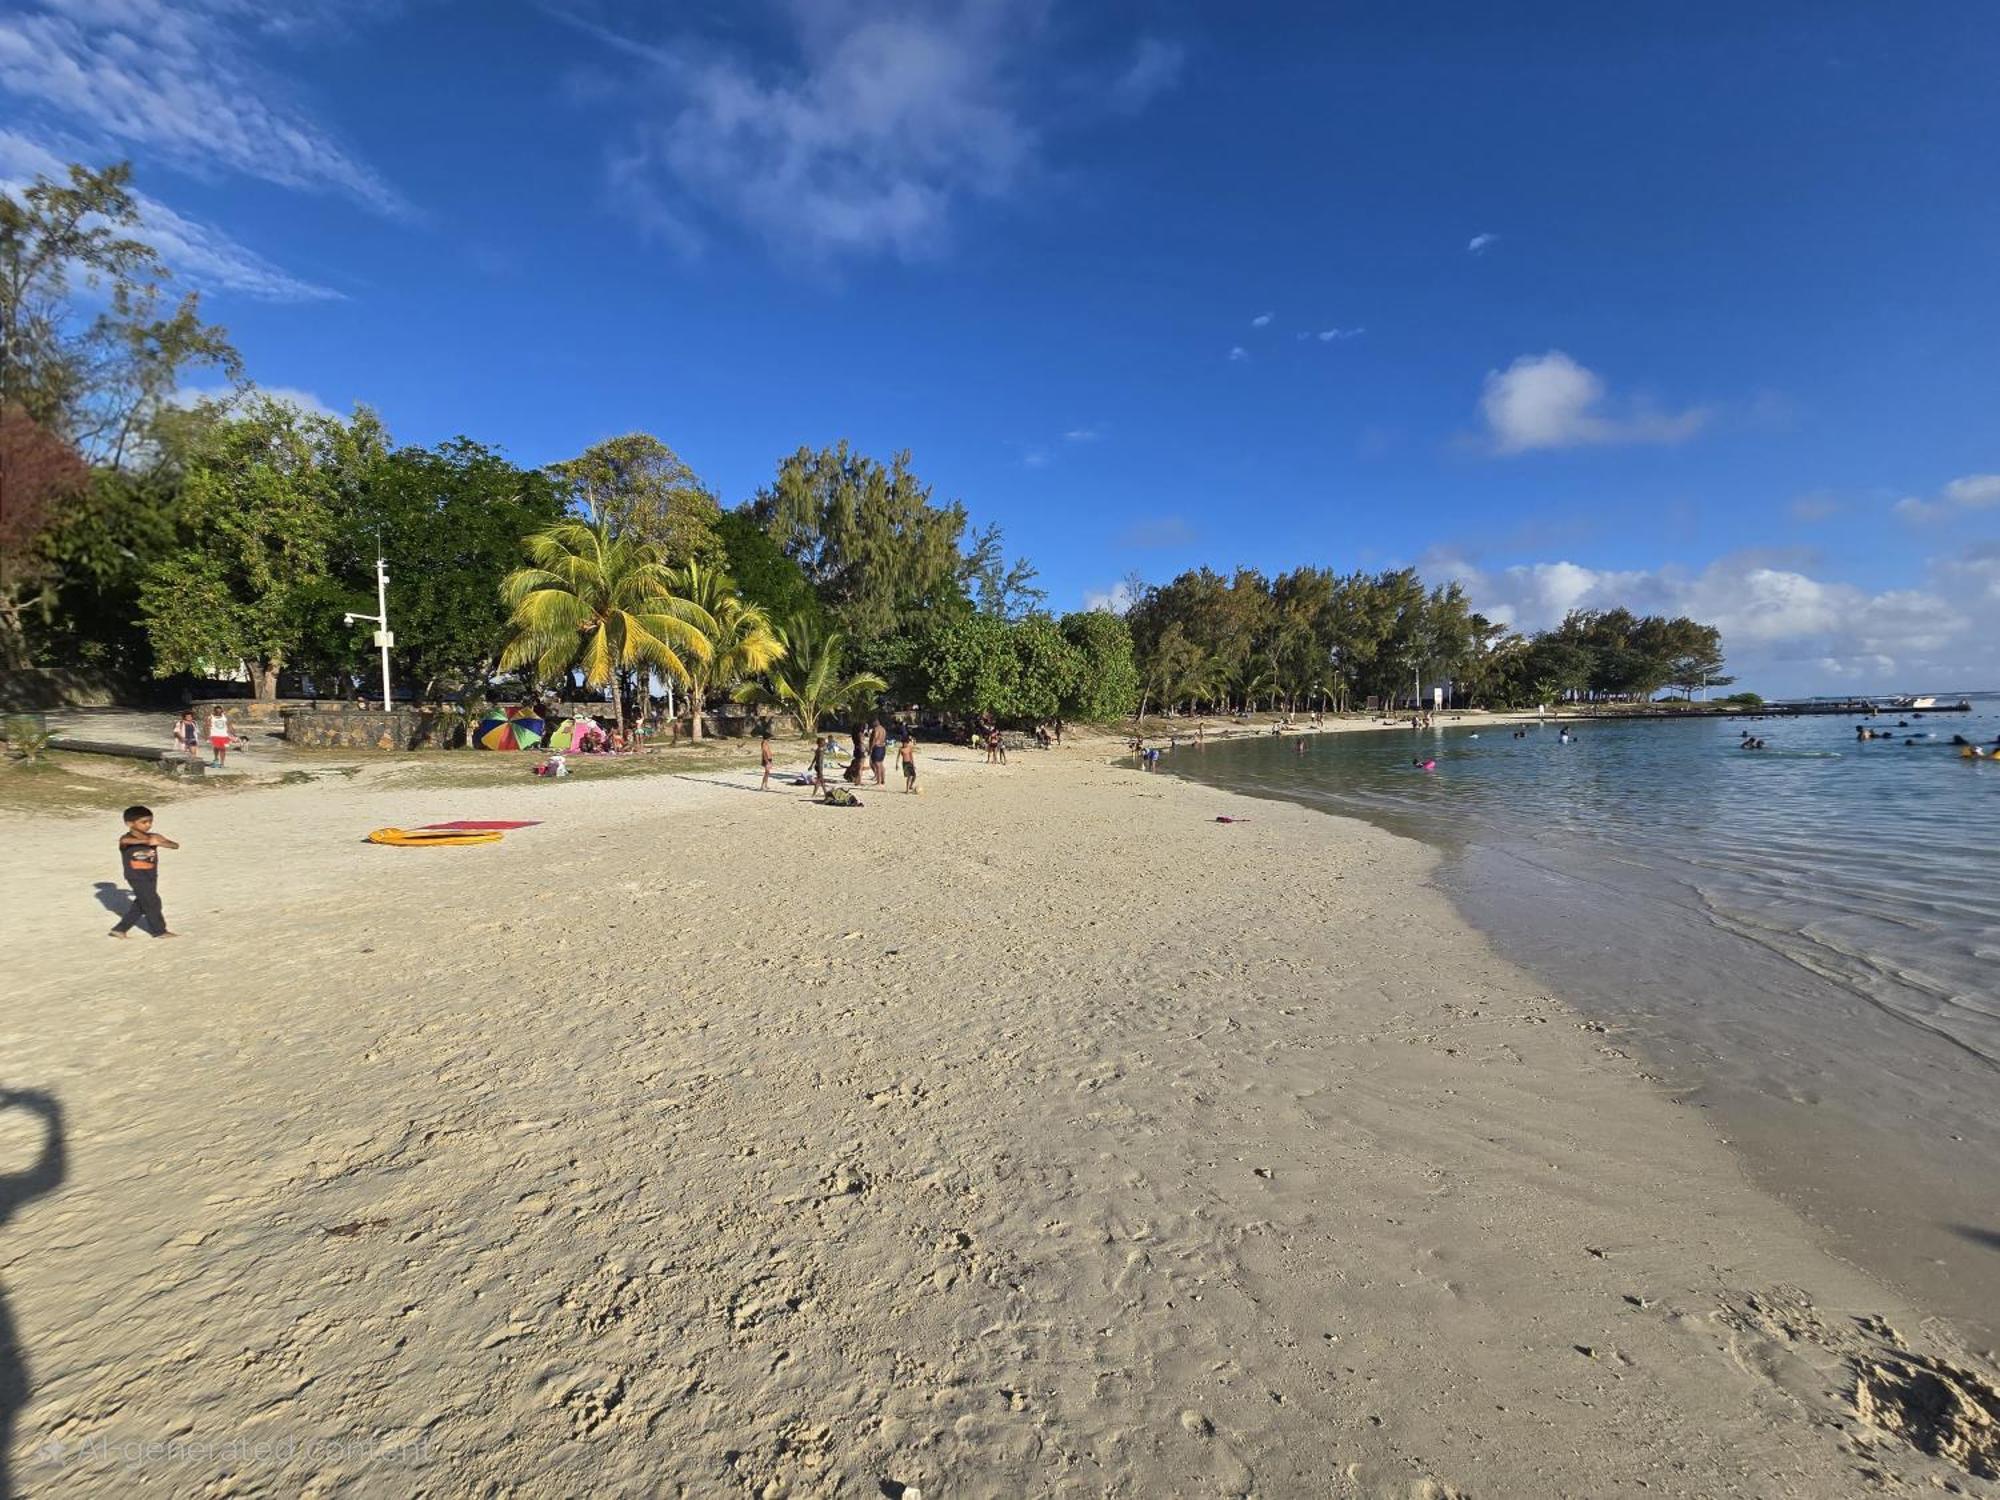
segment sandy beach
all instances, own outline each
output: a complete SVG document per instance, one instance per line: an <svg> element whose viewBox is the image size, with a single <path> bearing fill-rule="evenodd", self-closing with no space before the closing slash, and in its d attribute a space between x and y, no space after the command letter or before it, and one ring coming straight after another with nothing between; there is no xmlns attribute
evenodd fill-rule
<svg viewBox="0 0 2000 1500"><path fill-rule="evenodd" d="M2000 1491L2000 1409L1990 1357L1826 1251L1619 1042L1496 956L1429 883L1430 852L1365 825L1111 765L1109 740L986 766L973 750L922 748L923 797L867 788L859 811L757 792L755 771L443 789L364 779L155 797L173 942L111 942L94 886L115 878L116 816L0 817L15 854L0 879L8 985L0 1022L0 1086L51 1101L0 1109L0 1317L26 1365L8 1472L22 1495L1357 1496L1793 1496ZM360 842L369 828L458 818L540 818L490 847L397 851Z"/></svg>

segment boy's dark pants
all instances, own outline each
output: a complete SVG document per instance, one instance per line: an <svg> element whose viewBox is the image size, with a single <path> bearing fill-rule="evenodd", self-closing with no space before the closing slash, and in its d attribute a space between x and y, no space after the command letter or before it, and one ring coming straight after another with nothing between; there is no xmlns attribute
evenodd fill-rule
<svg viewBox="0 0 2000 1500"><path fill-rule="evenodd" d="M134 904L113 930L121 934L144 920L153 934L157 936L167 931L162 905L157 888L157 877L148 878L133 876L128 879L135 899Z"/></svg>

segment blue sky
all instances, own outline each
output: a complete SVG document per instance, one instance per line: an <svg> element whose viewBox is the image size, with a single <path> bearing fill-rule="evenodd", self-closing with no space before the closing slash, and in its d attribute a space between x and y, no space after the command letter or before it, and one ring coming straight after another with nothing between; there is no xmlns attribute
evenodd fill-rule
<svg viewBox="0 0 2000 1500"><path fill-rule="evenodd" d="M10 0L0 8L0 178L17 181L59 159L131 157L166 254L233 333L256 381L338 409L366 400L409 443L468 434L538 464L635 427L663 436L732 504L801 444L913 450L918 472L1037 562L1058 608L1197 565L1420 567L1525 627L1613 600L1717 620L1746 683L1771 691L2000 686L2000 88L2000 14L1982 0L1849 4L1056 5L1045 0L808 0L670 5L597 0Z"/></svg>

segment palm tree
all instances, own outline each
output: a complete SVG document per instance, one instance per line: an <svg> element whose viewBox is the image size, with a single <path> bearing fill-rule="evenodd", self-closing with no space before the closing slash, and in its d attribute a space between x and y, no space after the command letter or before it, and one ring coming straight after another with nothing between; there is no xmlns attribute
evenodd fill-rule
<svg viewBox="0 0 2000 1500"><path fill-rule="evenodd" d="M765 682L745 682L732 693L736 702L781 706L795 717L804 736L815 735L824 714L865 703L888 686L880 676L864 672L840 679L841 634L835 630L819 635L806 618L796 617L777 633L785 649L783 657L768 665Z"/></svg>
<svg viewBox="0 0 2000 1500"><path fill-rule="evenodd" d="M765 671L786 654L786 648L762 607L746 602L737 593L733 579L716 569L692 562L672 575L678 592L702 611L715 628L705 632L711 652L706 660L690 660L683 675L692 719L692 739L702 738L702 715L709 692L716 688L728 688L745 678Z"/></svg>
<svg viewBox="0 0 2000 1500"><path fill-rule="evenodd" d="M1198 704L1220 702L1226 710L1229 685L1229 671L1211 651L1190 642L1179 663L1173 689L1174 701L1186 700L1191 710Z"/></svg>
<svg viewBox="0 0 2000 1500"><path fill-rule="evenodd" d="M588 687L611 689L612 711L621 733L626 729L621 672L656 668L686 679L691 661L704 662L713 654L709 639L716 625L702 608L674 591L672 572L649 544L615 534L603 522L559 521L523 540L530 565L509 575L500 586L503 600L511 610L513 635L499 660L501 670L530 665L543 682L580 670Z"/></svg>

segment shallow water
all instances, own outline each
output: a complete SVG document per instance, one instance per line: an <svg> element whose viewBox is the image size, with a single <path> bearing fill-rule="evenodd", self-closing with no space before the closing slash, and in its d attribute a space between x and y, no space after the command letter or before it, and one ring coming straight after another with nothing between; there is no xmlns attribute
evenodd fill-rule
<svg viewBox="0 0 2000 1500"><path fill-rule="evenodd" d="M1710 1109L1755 1176L1806 1213L1841 1251L1957 1321L1976 1342L2000 1337L2000 919L2000 763L1965 763L1949 741L1955 732L1988 745L2000 734L2000 701L1986 699L1970 714L1884 715L1872 727L1896 729L1895 741L1857 741L1854 718L1589 723L1565 746L1553 728L1411 731L1232 741L1171 751L1161 767L1217 785L1370 819L1447 851L1439 881L1502 951L1544 977L1553 990L1622 1033L1688 1104ZM1746 727L1769 742L1764 752L1736 748Z"/></svg>

